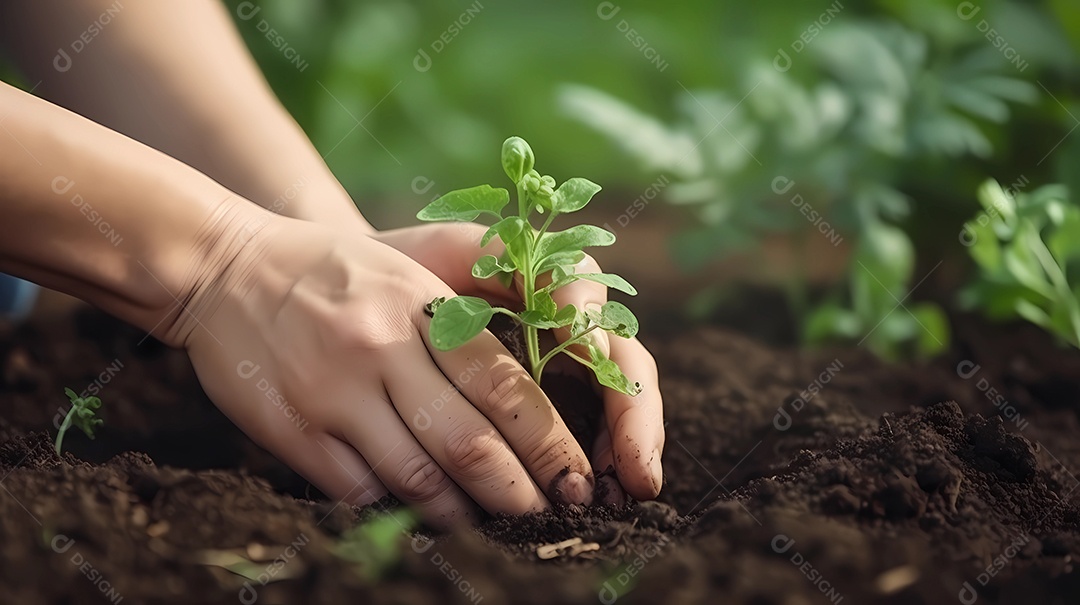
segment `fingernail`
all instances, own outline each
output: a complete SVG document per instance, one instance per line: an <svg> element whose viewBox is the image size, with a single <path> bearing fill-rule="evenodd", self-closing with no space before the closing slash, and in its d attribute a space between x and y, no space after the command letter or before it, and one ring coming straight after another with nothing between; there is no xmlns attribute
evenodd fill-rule
<svg viewBox="0 0 1080 605"><path fill-rule="evenodd" d="M659 494L663 483L663 471L661 457L661 453L659 449L654 449L651 457L649 461L649 465L654 494Z"/></svg>
<svg viewBox="0 0 1080 605"><path fill-rule="evenodd" d="M613 475L606 475L601 477L597 481L596 496L600 501L601 504L609 506L621 506L626 500L626 493Z"/></svg>
<svg viewBox="0 0 1080 605"><path fill-rule="evenodd" d="M589 505L592 501L592 496L593 486L589 480L578 472L569 472L562 480L559 484L558 491L561 500L566 504L576 504Z"/></svg>

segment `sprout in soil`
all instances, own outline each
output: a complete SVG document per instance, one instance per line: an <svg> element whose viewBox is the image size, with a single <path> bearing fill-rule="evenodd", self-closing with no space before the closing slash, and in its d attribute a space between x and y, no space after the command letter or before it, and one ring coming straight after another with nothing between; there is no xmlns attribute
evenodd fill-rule
<svg viewBox="0 0 1080 605"><path fill-rule="evenodd" d="M95 416L95 411L103 405L99 397L93 396L84 398L80 397L70 388L65 388L65 393L71 401L71 407L60 425L55 443L56 454L61 454L63 440L67 431L74 426L82 430L89 438L93 439L95 427L103 425L103 420Z"/></svg>
<svg viewBox="0 0 1080 605"><path fill-rule="evenodd" d="M581 210L602 187L584 178L571 178L557 187L554 178L534 171L534 152L522 138L510 137L502 146L502 167L516 187L517 212L503 218L502 211L511 202L508 190L485 185L454 191L439 197L416 215L423 221L472 221L484 214L498 219L484 235L480 245L485 246L497 235L506 247L501 256L485 255L475 263L471 274L478 278L496 278L508 288L519 275L524 307L520 312L493 306L479 297L459 296L449 299L437 298L427 306L432 318L429 337L438 350L450 350L459 347L483 331L495 313L511 316L523 327L532 378L539 384L546 363L561 352L592 370L602 385L632 396L641 391L641 386L628 380L616 363L591 342L589 334L599 329L627 339L638 332L638 321L628 308L617 302L607 302L598 310L576 308L573 304L559 308L551 294L569 284L583 278L634 296L637 291L619 275L603 273L576 273L576 266L585 258L584 247L612 245L616 235L593 225L577 225L562 231L548 231L555 217ZM570 332L563 342L541 355L538 331L565 328ZM530 223L533 213L546 215L539 230ZM587 358L569 349L573 345L581 345L588 351Z"/></svg>

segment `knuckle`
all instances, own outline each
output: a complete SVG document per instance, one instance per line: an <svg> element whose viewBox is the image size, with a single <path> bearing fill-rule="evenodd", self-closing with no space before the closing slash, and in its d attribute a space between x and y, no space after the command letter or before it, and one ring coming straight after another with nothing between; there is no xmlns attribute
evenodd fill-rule
<svg viewBox="0 0 1080 605"><path fill-rule="evenodd" d="M429 502L434 500L443 493L450 488L450 482L446 474L430 456L422 452L413 452L397 470L394 478L397 496L409 502Z"/></svg>
<svg viewBox="0 0 1080 605"><path fill-rule="evenodd" d="M515 413L522 405L535 384L532 379L524 369L516 364L507 361L494 364L483 375L477 386L478 391L476 404L481 412L490 418L497 419L506 417Z"/></svg>
<svg viewBox="0 0 1080 605"><path fill-rule="evenodd" d="M465 478L476 480L488 477L511 464L507 450L497 433L491 426L461 424L453 429L446 437L445 448L448 468L454 473Z"/></svg>

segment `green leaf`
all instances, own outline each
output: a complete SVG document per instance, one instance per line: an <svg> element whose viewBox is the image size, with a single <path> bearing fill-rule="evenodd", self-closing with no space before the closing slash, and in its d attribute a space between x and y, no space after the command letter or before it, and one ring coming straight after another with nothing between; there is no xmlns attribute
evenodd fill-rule
<svg viewBox="0 0 1080 605"><path fill-rule="evenodd" d="M571 268L581 262L585 257L585 252L578 250L574 251L568 251L555 253L541 260L535 269L537 274L542 274L547 271L560 267Z"/></svg>
<svg viewBox="0 0 1080 605"><path fill-rule="evenodd" d="M558 266L552 272L552 283L542 289L542 291L552 292L573 282L581 279L598 283L632 296L637 294L636 289L623 278L615 274L599 273L566 273L564 267Z"/></svg>
<svg viewBox="0 0 1080 605"><path fill-rule="evenodd" d="M517 216L512 216L502 219L489 228L482 238L480 246L486 246L494 235L498 235L506 248L506 255L516 269L520 270L525 267L532 241L533 228L523 219Z"/></svg>
<svg viewBox="0 0 1080 605"><path fill-rule="evenodd" d="M551 198L550 203L552 210L561 213L569 213L577 211L587 205L594 195L602 189L599 185L587 179L576 177L568 180L557 188Z"/></svg>
<svg viewBox="0 0 1080 605"><path fill-rule="evenodd" d="M820 345L838 339L856 339L862 336L863 323L855 312L832 303L826 303L814 309L804 321L803 334L803 339L811 345Z"/></svg>
<svg viewBox="0 0 1080 605"><path fill-rule="evenodd" d="M431 322L429 332L432 343L438 350L449 351L466 343L485 329L494 312L489 303L481 298L466 296L458 296L447 300L436 307Z"/></svg>
<svg viewBox="0 0 1080 605"><path fill-rule="evenodd" d="M614 234L602 228L590 225L579 225L562 231L545 233L540 239L537 248L538 258L543 259L555 253L579 251L586 247L597 246L610 246L615 242L616 238Z"/></svg>
<svg viewBox="0 0 1080 605"><path fill-rule="evenodd" d="M532 149L526 141L519 137L514 136L506 139L502 147L501 160L504 171L514 183L520 182L525 174L533 169L535 159Z"/></svg>
<svg viewBox="0 0 1080 605"><path fill-rule="evenodd" d="M482 214L491 214L497 218L501 217L500 211L509 201L509 194L507 190L500 188L493 188L488 185L482 185L475 187L450 192L435 200L417 214L417 218L424 221L472 221Z"/></svg>
<svg viewBox="0 0 1080 605"><path fill-rule="evenodd" d="M492 255L486 255L478 259L472 268L471 274L475 277L481 279L487 279L499 273L508 273L512 275L515 269L512 265L505 264L498 258Z"/></svg>
<svg viewBox="0 0 1080 605"><path fill-rule="evenodd" d="M642 388L640 383L631 383L616 363L608 358L594 345L590 344L589 348L592 363L591 367L601 385L631 396L635 396L641 392Z"/></svg>
<svg viewBox="0 0 1080 605"><path fill-rule="evenodd" d="M599 312L595 311L586 311L587 316L590 320L604 330L625 338L631 338L637 334L639 327L638 321L631 311L624 305L615 301L609 301L602 306Z"/></svg>
<svg viewBox="0 0 1080 605"><path fill-rule="evenodd" d="M567 305L558 311L553 317L549 318L544 317L544 313L537 310L529 310L518 315L522 323L541 329L552 329L559 328L571 325L574 321L577 315L577 309L571 305Z"/></svg>
<svg viewBox="0 0 1080 605"><path fill-rule="evenodd" d="M918 323L920 330L916 338L916 347L919 356L926 358L934 356L946 350L950 339L950 330L947 317L940 307L931 303L922 303L911 306L910 311L912 316Z"/></svg>

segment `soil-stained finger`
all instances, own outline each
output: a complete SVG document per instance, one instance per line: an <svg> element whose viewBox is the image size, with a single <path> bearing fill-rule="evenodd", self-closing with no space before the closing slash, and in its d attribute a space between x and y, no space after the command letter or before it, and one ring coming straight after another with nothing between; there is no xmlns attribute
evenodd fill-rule
<svg viewBox="0 0 1080 605"><path fill-rule="evenodd" d="M422 316L420 329L430 352L444 375L451 380L456 388L451 401L477 411L497 429L535 481L552 500L567 503L590 504L592 497L593 484L592 470L584 452L539 386L496 337L486 330L462 346L447 352L437 350L428 339L429 318Z"/></svg>
<svg viewBox="0 0 1080 605"><path fill-rule="evenodd" d="M634 398L610 389L604 389L605 414L610 432L615 456L615 467L621 484L630 495L638 499L653 499L659 494L663 481L661 458L665 439L663 423L663 404L658 383L658 373L652 356L637 339L613 338L611 357L620 367L628 378L641 384L643 390Z"/></svg>

